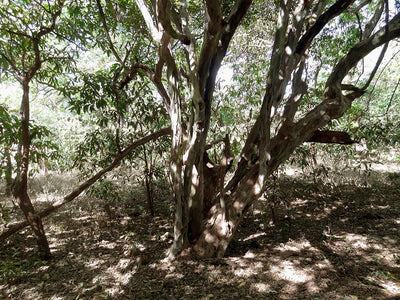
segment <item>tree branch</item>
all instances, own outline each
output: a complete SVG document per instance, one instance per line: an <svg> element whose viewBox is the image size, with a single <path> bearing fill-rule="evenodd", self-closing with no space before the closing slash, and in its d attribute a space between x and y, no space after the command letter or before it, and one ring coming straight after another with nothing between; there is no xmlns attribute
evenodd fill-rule
<svg viewBox="0 0 400 300"><path fill-rule="evenodd" d="M130 69L127 74L122 80L120 84L119 88L122 89L133 80L133 79L139 70L143 71L148 77L157 89L164 101L167 106L168 107L170 103L170 98L164 86L161 81L162 80L157 80L157 78L154 71L149 67L143 64L136 62Z"/></svg>
<svg viewBox="0 0 400 300"><path fill-rule="evenodd" d="M97 5L99 10L100 17L104 30L106 38L108 42L110 48L115 57L121 65L122 68L123 66L123 62L119 55L116 51L110 36L106 21L106 19L100 0L96 0Z"/></svg>
<svg viewBox="0 0 400 300"><path fill-rule="evenodd" d="M206 16L207 28L208 32L212 35L216 35L219 31L221 28L222 23L222 18L221 1L219 0L205 0L206 12Z"/></svg>
<svg viewBox="0 0 400 300"><path fill-rule="evenodd" d="M326 83L327 91L330 87L332 92L334 86L338 87L341 83L344 78L352 68L356 66L358 62L372 51L377 48L395 38L400 36L400 13L393 17L391 21L384 27L368 38L358 43L350 49L348 53L337 63L328 79Z"/></svg>
<svg viewBox="0 0 400 300"><path fill-rule="evenodd" d="M365 27L364 31L361 38L364 39L369 37L378 23L382 14L384 6L385 6L385 0L381 0L377 5L378 6L373 16L370 20ZM369 1L371 0L367 1L365 2L371 2Z"/></svg>
<svg viewBox="0 0 400 300"><path fill-rule="evenodd" d="M151 16L147 6L143 0L135 0L136 3L141 13L150 32L154 42L159 45L161 41L162 34L157 28L154 24L153 20Z"/></svg>
<svg viewBox="0 0 400 300"><path fill-rule="evenodd" d="M313 40L330 20L339 15L351 5L355 0L339 0L334 4L324 13L317 19L313 26L310 27L300 40L296 48L295 52L303 56L305 52L309 47Z"/></svg>
<svg viewBox="0 0 400 300"><path fill-rule="evenodd" d="M140 139L136 141L126 148L123 151L116 155L112 163L81 184L69 194L62 199L56 202L50 206L38 213L38 214L42 219L73 200L79 196L85 189L89 187L93 184L101 177L108 172L112 170L129 154L136 148L150 141L163 136L171 134L171 130L169 126ZM2 241L29 225L28 221L23 221L9 225L7 232L3 232L0 236L0 241Z"/></svg>
<svg viewBox="0 0 400 300"><path fill-rule="evenodd" d="M188 45L191 43L191 40L185 35L176 31L172 26L171 23L171 18L169 10L168 5L172 5L169 0L157 0L157 10L158 8L157 15L158 19L161 23L163 27L164 30L172 37L181 41L183 44Z"/></svg>
<svg viewBox="0 0 400 300"><path fill-rule="evenodd" d="M368 80L362 88L364 90L369 86L377 72L382 62L388 48L389 44L389 42L386 42L384 45L379 57L375 65L373 70L370 75ZM387 25L389 21L389 10L388 1L386 0L384 0L386 9L385 8L386 12L385 19ZM376 24L377 23L382 12L378 15L380 16L375 21L375 25L373 25L373 28L375 28ZM367 32L368 36L370 35L373 29L371 27L370 32ZM383 5L382 8L383 10Z"/></svg>

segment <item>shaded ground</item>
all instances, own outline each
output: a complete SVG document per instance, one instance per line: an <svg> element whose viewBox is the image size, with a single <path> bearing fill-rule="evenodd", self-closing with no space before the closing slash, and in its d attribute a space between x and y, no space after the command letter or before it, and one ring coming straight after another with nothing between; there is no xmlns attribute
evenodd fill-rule
<svg viewBox="0 0 400 300"><path fill-rule="evenodd" d="M38 260L34 241L28 229L8 239L5 245L0 245L0 299L230 299L400 299L400 173L370 173L369 178L376 178L365 185L356 183L335 185L330 175L308 178L281 176L273 185L269 194L275 202L275 225L272 221L272 208L264 199L255 204L246 217L224 259L218 260L197 260L185 255L172 263L168 263L163 259L171 241L172 207L168 185L159 184L155 189L155 204L157 216L152 219L146 211L144 191L139 188L123 194L111 194L115 197L110 200L108 195L98 191L77 200L44 221L54 259L48 262ZM71 183L67 182L63 188L56 189L66 178L54 177L45 182L43 178L35 186L45 186L36 193L36 206L43 206ZM10 213L10 218L22 218L19 213Z"/></svg>

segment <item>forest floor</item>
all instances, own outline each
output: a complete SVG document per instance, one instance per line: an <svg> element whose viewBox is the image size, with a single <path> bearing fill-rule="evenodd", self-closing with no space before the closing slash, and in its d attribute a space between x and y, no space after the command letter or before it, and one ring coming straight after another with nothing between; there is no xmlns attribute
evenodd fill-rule
<svg viewBox="0 0 400 300"><path fill-rule="evenodd" d="M39 259L30 228L11 236L0 248L0 299L377 299L400 299L400 168L398 164L391 170L385 168L354 177L322 171L306 176L301 173L279 176L271 187L269 194L275 204L274 208L262 198L250 209L223 259L198 260L186 254L171 263L163 259L172 241L172 225L173 207L168 184L155 184L155 217L150 216L146 208L145 190L142 186L120 194L114 185L103 184L45 219L45 228L54 258L47 262ZM45 207L76 183L67 176L38 177L30 183L36 207ZM9 222L23 218L19 211L10 212L2 216ZM6 228L4 220L0 224L0 232ZM10 199L3 198L1 203L7 202L10 209Z"/></svg>

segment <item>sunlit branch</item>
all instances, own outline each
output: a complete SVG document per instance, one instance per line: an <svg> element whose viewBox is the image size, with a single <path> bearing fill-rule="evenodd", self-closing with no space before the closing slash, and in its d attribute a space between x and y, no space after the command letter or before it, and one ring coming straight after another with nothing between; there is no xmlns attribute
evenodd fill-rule
<svg viewBox="0 0 400 300"><path fill-rule="evenodd" d="M336 65L327 81L326 86L328 87L332 87L337 84L340 84L344 78L348 73L361 59L367 55L372 51L377 48L400 35L400 14L398 14L383 28L382 28L377 32L369 37L369 38L358 43L350 49L346 56L343 57Z"/></svg>
<svg viewBox="0 0 400 300"><path fill-rule="evenodd" d="M373 70L370 75L368 80L367 81L361 89L363 90L367 89L370 84L375 76L384 58L389 45L389 42L386 42L384 45L379 57L375 65Z"/></svg>
<svg viewBox="0 0 400 300"><path fill-rule="evenodd" d="M377 5L377 7L373 16L369 21L365 27L364 31L361 36L361 40L362 39L368 38L371 35L373 31L376 27L379 21L384 9L385 5L386 0L381 0ZM386 14L386 18L388 18L388 12L387 10ZM387 2L386 4L386 8L388 9ZM389 20L386 20L386 24L387 22Z"/></svg>
<svg viewBox="0 0 400 300"><path fill-rule="evenodd" d="M153 19L151 16L147 6L143 0L135 0L136 3L139 9L150 32L154 42L158 44L161 42L162 33L158 30L154 24Z"/></svg>
<svg viewBox="0 0 400 300"><path fill-rule="evenodd" d="M349 10L354 13L358 13L360 10L371 2L371 0L367 0L362 2L358 5L358 6L353 9Z"/></svg>
<svg viewBox="0 0 400 300"><path fill-rule="evenodd" d="M300 40L298 44L295 52L302 56L309 47L313 40L321 31L327 23L335 17L339 15L351 5L355 0L339 0L335 3L325 12L317 19L314 25L310 27Z"/></svg>
<svg viewBox="0 0 400 300"><path fill-rule="evenodd" d="M160 21L162 25L164 30L172 37L181 41L184 45L189 45L191 41L188 37L178 32L172 27L170 14L168 6L172 5L169 0L157 0L157 17L159 21Z"/></svg>
<svg viewBox="0 0 400 300"><path fill-rule="evenodd" d="M385 43L378 59L375 65L373 70L370 75L369 78L365 84L362 88L364 90L369 86L380 66L383 60L389 45L389 41ZM388 1L386 0L384 0L386 9L385 10L386 13L385 18L386 25L388 24L389 20L389 8Z"/></svg>

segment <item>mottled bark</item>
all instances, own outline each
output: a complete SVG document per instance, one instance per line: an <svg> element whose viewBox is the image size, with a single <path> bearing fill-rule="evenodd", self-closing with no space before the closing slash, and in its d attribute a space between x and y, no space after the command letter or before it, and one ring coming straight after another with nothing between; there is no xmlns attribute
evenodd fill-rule
<svg viewBox="0 0 400 300"><path fill-rule="evenodd" d="M323 101L301 119L293 122L292 111L298 104L289 97L288 105L285 109L284 118L281 123L274 138L262 147L262 142L265 137L259 137L263 126L268 126L269 115L262 116L263 111L261 108L260 114L250 133L242 153L238 168L232 179L225 188L225 210L218 203L212 207L203 232L194 247L195 252L202 257L222 257L243 216L254 200L258 199L265 187L260 187L260 170L263 170L265 178L271 175L273 171L289 157L297 147L307 140L316 139L315 134L316 130L326 125L329 121L341 117L351 105L353 101L364 93L364 89L360 89L350 85L343 85L342 81L351 69L366 55L388 41L400 35L400 16L396 15L385 28L381 29L371 36L354 45L347 54L337 64L327 81ZM267 86L264 103L269 104L272 100L278 103L283 100L283 95L280 91L285 90L279 85L285 85L287 81L281 74L292 73L296 68L289 69L297 64L288 63L294 60L300 61L300 57L285 58L285 55L279 56L279 49L275 57L281 62L272 62L270 66L276 66L270 71L280 75L277 79L272 79L268 82L275 82L273 88ZM353 143L348 135L336 133L318 137L318 139L333 142ZM303 35L298 46L299 54L303 52L303 47L308 47L312 41L305 41L314 37L314 33ZM269 155L263 162L260 158L260 148ZM300 89L293 87L293 93L304 93L304 88ZM334 6L342 7L346 1L339 1ZM326 14L319 19L327 22ZM280 43L281 38L277 38L275 42ZM268 114L269 110L265 108L264 112ZM260 163L266 164L260 169ZM284 66L281 61L288 61ZM337 16L337 10L331 10L326 11L334 11Z"/></svg>
<svg viewBox="0 0 400 300"><path fill-rule="evenodd" d="M342 83L343 79L360 60L373 50L400 35L399 15L395 16L385 27L375 31L366 30L366 35L334 66L325 86L325 92L320 102L298 121L295 117L299 106L308 89L305 72L308 51L315 38L327 25L330 21L344 12L353 4L354 0L338 0L329 6L326 1L289 0L279 2L279 11L269 71L266 80L265 92L257 119L246 140L234 176L223 188L226 166L224 162L219 170L206 156L206 144L211 118L211 108L216 77L233 35L252 2L251 0L236 0L228 16L223 16L222 1L204 1L204 23L203 38L200 51L195 50L198 42L189 30L189 21L186 1L174 3L163 0L153 1L155 15L152 17L144 0L135 0L153 38L154 43L158 48L158 58L154 68L136 62L124 81L128 82L135 72L140 69L148 75L163 98L170 116L173 135L170 167L176 206L174 229L174 242L169 257L174 258L186 245L192 245L197 254L204 257L223 256L227 247L247 209L264 192L266 179L288 158L299 145L312 138L315 132L332 120L341 116L351 105L353 100L361 96L366 89ZM184 71L177 67L174 57L173 39L180 41L187 63ZM337 139L337 135L329 141L348 143L352 142L347 135ZM279 125L274 131L271 127L273 117L281 118ZM192 92L186 106L181 104L188 95L180 93L184 90ZM377 12L368 24L376 24ZM283 114L277 114L278 109L283 103L284 109ZM190 111L186 112L187 119L183 117L185 107L189 107Z"/></svg>

